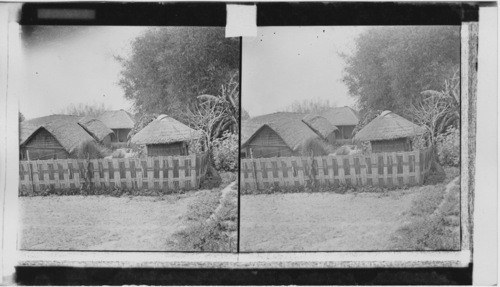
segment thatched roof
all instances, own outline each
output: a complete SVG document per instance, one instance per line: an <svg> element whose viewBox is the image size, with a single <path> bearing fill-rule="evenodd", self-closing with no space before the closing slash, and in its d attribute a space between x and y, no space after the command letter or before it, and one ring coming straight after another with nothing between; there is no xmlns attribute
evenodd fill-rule
<svg viewBox="0 0 500 287"><path fill-rule="evenodd" d="M83 127L78 124L79 117L68 115L52 115L50 116L42 117L22 122L20 125L20 145L26 144L33 135L40 129L44 129L51 133L54 137L68 153L74 152L82 143L90 141L95 143L95 140Z"/></svg>
<svg viewBox="0 0 500 287"><path fill-rule="evenodd" d="M356 126L359 122L359 117L358 112L354 110L349 107L345 106L346 107L339 107L331 108L319 114L327 119L332 125L337 126Z"/></svg>
<svg viewBox="0 0 500 287"><path fill-rule="evenodd" d="M158 118L149 124L132 137L131 142L137 144L166 144L176 142L190 141L190 140L199 138L200 134L199 132L176 120L165 115L160 115Z"/></svg>
<svg viewBox="0 0 500 287"><path fill-rule="evenodd" d="M305 117L301 120L318 134L322 136L323 138L327 138L330 134L336 131L338 131L338 128L330 123L327 119L321 116L313 114L310 114L305 116Z"/></svg>
<svg viewBox="0 0 500 287"><path fill-rule="evenodd" d="M105 125L99 120L94 118L84 117L79 120L79 124L98 141L102 141L105 137L113 133L113 131Z"/></svg>
<svg viewBox="0 0 500 287"><path fill-rule="evenodd" d="M314 138L320 138L320 136L314 132L311 128L302 121L305 115L301 113L280 112L255 117L242 122L241 137L242 146L245 146L262 127L267 126L274 130L292 150L298 150L307 139Z"/></svg>
<svg viewBox="0 0 500 287"><path fill-rule="evenodd" d="M402 117L390 111L384 111L377 117L360 130L354 137L354 140L364 141L385 140L390 140L416 136L425 133L425 129Z"/></svg>
<svg viewBox="0 0 500 287"><path fill-rule="evenodd" d="M104 123L108 128L113 129L132 129L134 126L135 121L134 120L132 116L127 112L121 109L121 110L106 111L98 117L96 118L98 119Z"/></svg>

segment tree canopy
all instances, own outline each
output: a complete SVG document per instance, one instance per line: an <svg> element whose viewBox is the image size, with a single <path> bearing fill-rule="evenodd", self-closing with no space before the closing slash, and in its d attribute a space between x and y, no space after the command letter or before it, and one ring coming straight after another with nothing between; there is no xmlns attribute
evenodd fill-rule
<svg viewBox="0 0 500 287"><path fill-rule="evenodd" d="M330 103L330 100L325 100L318 98L314 98L312 99L296 100L285 108L284 111L288 112L307 113L319 113L321 112L337 106L336 102Z"/></svg>
<svg viewBox="0 0 500 287"><path fill-rule="evenodd" d="M404 113L411 102L419 99L422 91L429 90L442 90L443 84L458 69L460 62L460 26L424 26L418 27L403 26L399 27L376 27L368 29L355 40L356 48L351 55L343 55L347 64L344 70L344 81L348 87L350 95L357 99L358 107L361 111L376 110L390 110L397 113Z"/></svg>
<svg viewBox="0 0 500 287"><path fill-rule="evenodd" d="M71 104L66 107L59 112L63 114L64 114L80 116L86 116L97 117L102 114L107 110L110 109L103 103L97 103L89 104L83 103L80 103L76 104Z"/></svg>
<svg viewBox="0 0 500 287"><path fill-rule="evenodd" d="M225 38L224 28L186 27L150 28L132 42L130 56L125 58L117 57L122 66L121 78L119 82L124 91L126 98L133 101L136 110L141 116L148 113L167 114L174 117L179 117L196 101L196 97L203 94L216 95L220 94L224 83L228 82L233 74L239 70L239 39Z"/></svg>

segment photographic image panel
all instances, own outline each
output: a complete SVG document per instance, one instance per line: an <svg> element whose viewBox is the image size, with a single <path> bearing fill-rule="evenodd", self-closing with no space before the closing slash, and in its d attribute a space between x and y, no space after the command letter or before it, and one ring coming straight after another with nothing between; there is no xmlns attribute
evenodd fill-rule
<svg viewBox="0 0 500 287"><path fill-rule="evenodd" d="M22 250L184 251L191 252L236 252L238 240L237 230L238 212L237 179L238 157L240 38L225 38L224 27L75 26L21 26L20 77L22 82L19 94L19 160L19 233L18 248Z"/></svg>
<svg viewBox="0 0 500 287"><path fill-rule="evenodd" d="M460 26L289 26L285 27L258 27L258 38L243 38L242 59L242 115L240 153L240 252L347 251L375 251L460 250L461 239L460 212L460 72L461 49Z"/></svg>

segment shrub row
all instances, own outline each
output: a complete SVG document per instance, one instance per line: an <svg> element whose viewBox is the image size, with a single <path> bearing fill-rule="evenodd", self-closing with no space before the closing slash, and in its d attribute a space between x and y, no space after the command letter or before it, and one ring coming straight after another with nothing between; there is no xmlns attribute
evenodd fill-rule
<svg viewBox="0 0 500 287"><path fill-rule="evenodd" d="M257 190L258 189L248 189L242 188L240 192L242 195L257 194L294 193L311 193L332 192L340 194L351 193L365 193L369 192L376 193L381 193L393 190L405 190L411 187L407 185L402 186L382 187L378 186L358 185L351 185L343 184L339 185L327 184L322 185L312 186L311 185L303 186L302 185L296 186L285 186L272 185L266 188Z"/></svg>
<svg viewBox="0 0 500 287"><path fill-rule="evenodd" d="M172 194L181 194L186 192L186 189L169 190L165 189L137 189L118 187L96 188L77 188L57 189L50 187L48 187L39 191L25 190L19 190L19 197L27 196L31 197L36 196L55 196L53 195L62 196L85 195L103 195L119 197L122 196L158 196Z"/></svg>

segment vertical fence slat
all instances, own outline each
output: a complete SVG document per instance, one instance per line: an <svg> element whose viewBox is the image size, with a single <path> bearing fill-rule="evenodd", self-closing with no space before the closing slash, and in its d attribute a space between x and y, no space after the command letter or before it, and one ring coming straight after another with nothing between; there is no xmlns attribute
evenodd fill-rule
<svg viewBox="0 0 500 287"><path fill-rule="evenodd" d="M196 154L194 154L190 156L191 166L191 187L193 189L197 189L198 187L197 182L196 165Z"/></svg>
<svg viewBox="0 0 500 287"><path fill-rule="evenodd" d="M409 165L410 165L408 153L404 153L402 154L403 164L403 183L406 185L410 184L409 183L409 175L410 177L409 170Z"/></svg>

